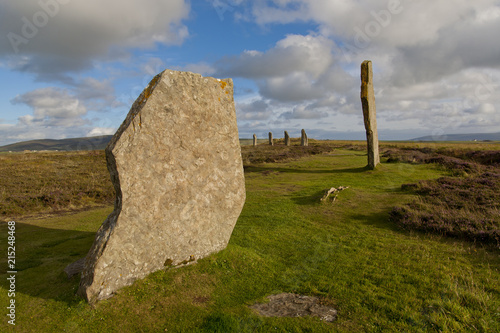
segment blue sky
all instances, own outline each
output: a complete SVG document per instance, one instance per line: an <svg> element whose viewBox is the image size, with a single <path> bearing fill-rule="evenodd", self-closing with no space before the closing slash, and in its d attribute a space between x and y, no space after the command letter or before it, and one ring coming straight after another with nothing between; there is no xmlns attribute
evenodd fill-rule
<svg viewBox="0 0 500 333"><path fill-rule="evenodd" d="M500 44L496 42L500 28L500 0L357 0L192 0L99 1L95 0L0 0L0 134L0 145L32 139L81 137L114 133L125 117L132 103L153 76L164 69L185 70L221 78L232 77L235 83L235 99L240 137L249 138L255 133L264 139L270 130L279 138L285 129L293 136L299 136L303 127L310 137L322 139L364 139L364 131L359 93L359 68L362 61L368 59L373 61L379 135L382 140L407 139L420 136L459 133L500 132Z"/></svg>

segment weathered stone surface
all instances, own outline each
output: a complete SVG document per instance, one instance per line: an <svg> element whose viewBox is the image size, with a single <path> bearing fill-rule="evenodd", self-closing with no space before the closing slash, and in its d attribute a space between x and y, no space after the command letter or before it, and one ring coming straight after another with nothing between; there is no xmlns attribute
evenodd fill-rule
<svg viewBox="0 0 500 333"><path fill-rule="evenodd" d="M361 64L361 97L365 127L367 136L368 156L368 167L374 169L380 162L378 136L376 117L376 110L375 97L373 83L373 79L372 62L367 60Z"/></svg>
<svg viewBox="0 0 500 333"><path fill-rule="evenodd" d="M66 267L64 270L64 271L67 275L68 279L69 279L78 274L82 272L84 268L85 260L86 258L84 257L80 259L66 266Z"/></svg>
<svg viewBox="0 0 500 333"><path fill-rule="evenodd" d="M288 293L279 294L268 296L269 302L264 304L258 303L249 307L257 311L261 316L270 317L302 317L306 316L319 317L321 321L330 322L336 321L338 311L331 307L321 304L319 298L311 296L300 295Z"/></svg>
<svg viewBox="0 0 500 333"><path fill-rule="evenodd" d="M308 138L306 133L304 129L302 129L301 132L301 146L308 146Z"/></svg>
<svg viewBox="0 0 500 333"><path fill-rule="evenodd" d="M285 144L286 146L290 146L291 145L291 141L289 135L287 131L284 131L284 136Z"/></svg>
<svg viewBox="0 0 500 333"><path fill-rule="evenodd" d="M273 146L274 145L273 136L272 132L269 132L269 145Z"/></svg>
<svg viewBox="0 0 500 333"><path fill-rule="evenodd" d="M256 134L253 134L253 146L257 146L257 138Z"/></svg>
<svg viewBox="0 0 500 333"><path fill-rule="evenodd" d="M166 70L155 77L135 102L126 118L106 148L107 163L116 192L115 209L103 223L87 256L78 293L92 303L110 297L116 290L167 266L184 264L221 250L226 247L245 200L245 185L233 96L233 83L231 79L220 80L191 73Z"/></svg>

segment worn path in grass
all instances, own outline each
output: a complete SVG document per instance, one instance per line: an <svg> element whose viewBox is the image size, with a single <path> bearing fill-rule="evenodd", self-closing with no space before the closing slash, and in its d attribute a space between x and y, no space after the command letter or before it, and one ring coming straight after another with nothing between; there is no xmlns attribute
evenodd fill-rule
<svg viewBox="0 0 500 333"><path fill-rule="evenodd" d="M402 231L387 220L392 206L410 201L415 196L400 190L402 184L446 175L447 171L435 165L383 164L375 171L365 169L366 155L361 152L337 150L330 154L314 156L287 163L253 165L246 168L247 201L226 250L186 267L157 272L129 287L123 289L112 299L100 302L94 310L74 295L79 279L67 280L62 271L66 265L84 255L92 243L95 232L112 208L101 209L42 220L25 220L17 225L17 237L16 332L45 332L56 331L79 332L271 332L341 332L498 331L500 319L499 251L467 242ZM339 311L336 323L324 323L315 318L261 318L247 307L273 293L290 292L321 297L324 304L332 305ZM320 199L328 188L349 185L333 204L321 204ZM5 273L1 275L0 305L8 304ZM0 224L0 252L6 253L7 225ZM4 316L0 331L14 331ZM6 267L6 256L0 259L1 267Z"/></svg>

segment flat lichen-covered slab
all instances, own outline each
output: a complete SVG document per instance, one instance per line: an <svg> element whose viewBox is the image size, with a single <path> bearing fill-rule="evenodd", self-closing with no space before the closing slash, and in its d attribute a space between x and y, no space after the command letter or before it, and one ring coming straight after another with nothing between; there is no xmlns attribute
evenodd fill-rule
<svg viewBox="0 0 500 333"><path fill-rule="evenodd" d="M91 303L111 297L116 290L167 266L184 264L221 250L226 247L245 200L245 185L233 96L233 84L231 79L220 80L192 73L166 70L155 77L135 102L125 120L106 148L107 163L116 192L115 209L103 223L87 256L78 293Z"/></svg>

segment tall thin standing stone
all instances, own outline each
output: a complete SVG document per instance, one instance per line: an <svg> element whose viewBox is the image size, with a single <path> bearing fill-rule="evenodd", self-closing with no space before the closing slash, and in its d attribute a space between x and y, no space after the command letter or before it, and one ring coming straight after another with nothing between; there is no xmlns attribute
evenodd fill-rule
<svg viewBox="0 0 500 333"><path fill-rule="evenodd" d="M301 132L301 146L308 146L308 138L306 133L304 129L302 129Z"/></svg>
<svg viewBox="0 0 500 333"><path fill-rule="evenodd" d="M269 145L273 146L274 144L273 140L273 136L272 132L269 132Z"/></svg>
<svg viewBox="0 0 500 333"><path fill-rule="evenodd" d="M284 131L285 144L286 146L290 146L291 144L290 138L288 132L286 131Z"/></svg>
<svg viewBox="0 0 500 333"><path fill-rule="evenodd" d="M364 121L366 131L368 152L368 168L374 169L380 162L378 137L376 117L376 108L373 81L372 61L366 60L361 65L361 99L363 111Z"/></svg>
<svg viewBox="0 0 500 333"><path fill-rule="evenodd" d="M253 146L257 146L257 137L255 133L253 136Z"/></svg>

